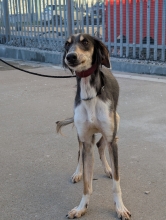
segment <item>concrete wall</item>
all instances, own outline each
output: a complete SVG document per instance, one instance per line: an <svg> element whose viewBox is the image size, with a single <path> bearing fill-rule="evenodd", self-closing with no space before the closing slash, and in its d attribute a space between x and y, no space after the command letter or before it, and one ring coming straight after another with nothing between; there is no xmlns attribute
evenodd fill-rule
<svg viewBox="0 0 166 220"><path fill-rule="evenodd" d="M62 60L63 54L59 52L46 51L37 49L20 48L2 45L0 45L0 57L3 58L10 58L19 60L30 61L42 62L55 64L56 65L62 65ZM154 62L142 61L142 62L135 60L123 59L115 58L111 58L111 61L112 69L115 70L126 72L136 73L145 74L166 75L166 64L164 63Z"/></svg>

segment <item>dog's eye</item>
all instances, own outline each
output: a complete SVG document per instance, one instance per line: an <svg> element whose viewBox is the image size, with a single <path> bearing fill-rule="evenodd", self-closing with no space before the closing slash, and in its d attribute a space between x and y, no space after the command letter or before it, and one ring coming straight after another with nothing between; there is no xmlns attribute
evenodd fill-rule
<svg viewBox="0 0 166 220"><path fill-rule="evenodd" d="M68 48L70 45L71 44L67 41L65 44L66 47Z"/></svg>
<svg viewBox="0 0 166 220"><path fill-rule="evenodd" d="M85 46L89 45L88 44L88 41L85 39L84 39L80 42Z"/></svg>

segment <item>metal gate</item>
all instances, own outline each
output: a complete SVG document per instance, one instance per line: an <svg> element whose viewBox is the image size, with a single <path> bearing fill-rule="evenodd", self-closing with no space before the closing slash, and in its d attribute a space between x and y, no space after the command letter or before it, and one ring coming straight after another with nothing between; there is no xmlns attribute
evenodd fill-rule
<svg viewBox="0 0 166 220"><path fill-rule="evenodd" d="M63 45L65 40L70 33L74 34L81 33L88 33L101 39L108 47L111 56L127 58L153 60L166 61L166 0L93 0L12 0L0 0L0 44L18 47L37 48L43 50L56 51L63 52Z"/></svg>

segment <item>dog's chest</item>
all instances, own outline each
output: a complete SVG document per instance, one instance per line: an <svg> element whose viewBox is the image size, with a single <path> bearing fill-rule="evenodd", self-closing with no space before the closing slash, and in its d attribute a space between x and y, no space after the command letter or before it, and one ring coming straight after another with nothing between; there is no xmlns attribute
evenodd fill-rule
<svg viewBox="0 0 166 220"><path fill-rule="evenodd" d="M81 91L80 92L80 98L83 99L91 98L96 96L96 90L90 83L90 76L88 77L82 78L80 84Z"/></svg>
<svg viewBox="0 0 166 220"><path fill-rule="evenodd" d="M81 79L80 88L81 88L80 93L80 97L82 101L81 101L80 105L75 108L75 115L74 119L76 127L80 125L80 124L84 124L85 125L91 129L96 129L94 130L99 131L102 124L107 123L108 123L110 114L109 108L110 110L110 104L109 102L105 102L102 100L98 98L96 90L92 85L91 87L88 77L84 78L86 79ZM84 100L89 98L93 98L89 100Z"/></svg>

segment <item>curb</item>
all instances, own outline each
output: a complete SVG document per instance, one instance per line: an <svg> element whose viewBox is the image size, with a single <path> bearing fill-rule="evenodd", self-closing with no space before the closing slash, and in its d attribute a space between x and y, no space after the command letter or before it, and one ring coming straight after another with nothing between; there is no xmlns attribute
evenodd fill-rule
<svg viewBox="0 0 166 220"><path fill-rule="evenodd" d="M23 48L8 46L0 45L0 57L16 59L16 60L31 61L41 62L50 63L57 65L61 63L62 63L62 53L49 51L47 51L31 48L33 49L27 48Z"/></svg>
<svg viewBox="0 0 166 220"><path fill-rule="evenodd" d="M126 72L142 74L145 74L166 76L166 65L165 63L151 62L146 61L146 63L145 65L145 61L138 61L127 59L111 58L112 69L117 71Z"/></svg>

